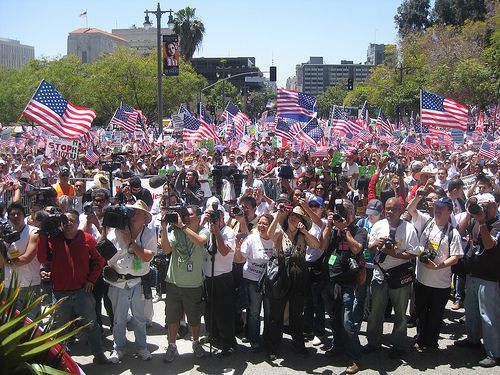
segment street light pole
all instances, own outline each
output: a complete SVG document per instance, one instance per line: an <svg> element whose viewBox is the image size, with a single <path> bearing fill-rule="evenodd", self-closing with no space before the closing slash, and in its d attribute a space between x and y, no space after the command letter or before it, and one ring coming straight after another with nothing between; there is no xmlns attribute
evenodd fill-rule
<svg viewBox="0 0 500 375"><path fill-rule="evenodd" d="M162 11L159 3L158 2L156 11L145 10L145 18L144 27L147 31L152 25L149 19L149 15L150 13L155 15L157 20L157 83L158 89L157 94L157 98L158 126L160 134L163 134L163 116L162 111L163 107L162 92L162 65L161 32L161 18L164 13L169 13L168 25L169 29L173 26L173 20L172 16L173 10L171 9L167 11Z"/></svg>

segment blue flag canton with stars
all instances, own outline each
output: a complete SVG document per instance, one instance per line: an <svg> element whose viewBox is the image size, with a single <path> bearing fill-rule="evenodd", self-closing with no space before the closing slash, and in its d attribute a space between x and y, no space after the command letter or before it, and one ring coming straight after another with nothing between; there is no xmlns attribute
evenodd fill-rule
<svg viewBox="0 0 500 375"><path fill-rule="evenodd" d="M227 112L234 116L236 116L240 111L238 107L234 104L231 102L229 102L226 108Z"/></svg>
<svg viewBox="0 0 500 375"><path fill-rule="evenodd" d="M429 127L421 124L420 122L415 119L413 119L412 122L413 122L413 126L415 133L421 134L425 134L429 133Z"/></svg>
<svg viewBox="0 0 500 375"><path fill-rule="evenodd" d="M68 101L47 82L44 79L34 96L33 99L42 104L48 107L57 114L62 117L67 108Z"/></svg>
<svg viewBox="0 0 500 375"><path fill-rule="evenodd" d="M184 114L184 128L189 130L194 131L198 130L200 125L198 120L194 117L186 114Z"/></svg>
<svg viewBox="0 0 500 375"><path fill-rule="evenodd" d="M312 121L304 127L303 132L307 134L310 137L316 142L320 141L324 134L322 129L318 126L317 121L315 122Z"/></svg>
<svg viewBox="0 0 500 375"><path fill-rule="evenodd" d="M308 110L315 111L315 106L316 100L314 96L309 95L299 92L298 95L298 105Z"/></svg>
<svg viewBox="0 0 500 375"><path fill-rule="evenodd" d="M423 91L422 92L422 107L426 109L444 112L445 111L443 105L444 97L434 94Z"/></svg>
<svg viewBox="0 0 500 375"><path fill-rule="evenodd" d="M207 113L205 109L205 107L202 103L200 111L200 117L207 123L212 123L212 121L210 117Z"/></svg>

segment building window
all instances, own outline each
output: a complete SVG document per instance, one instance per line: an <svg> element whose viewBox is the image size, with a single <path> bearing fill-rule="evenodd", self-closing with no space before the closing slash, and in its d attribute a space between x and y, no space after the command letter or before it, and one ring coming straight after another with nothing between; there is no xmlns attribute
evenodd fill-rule
<svg viewBox="0 0 500 375"><path fill-rule="evenodd" d="M82 59L81 57L82 63L88 63L87 52L88 51L82 51Z"/></svg>

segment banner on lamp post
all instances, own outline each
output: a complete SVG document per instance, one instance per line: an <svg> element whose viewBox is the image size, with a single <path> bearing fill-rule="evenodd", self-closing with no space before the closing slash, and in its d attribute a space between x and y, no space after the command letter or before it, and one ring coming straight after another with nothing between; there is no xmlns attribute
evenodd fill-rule
<svg viewBox="0 0 500 375"><path fill-rule="evenodd" d="M180 56L178 39L178 35L171 34L173 35L163 35L163 51L164 73L167 76L179 76L179 60Z"/></svg>

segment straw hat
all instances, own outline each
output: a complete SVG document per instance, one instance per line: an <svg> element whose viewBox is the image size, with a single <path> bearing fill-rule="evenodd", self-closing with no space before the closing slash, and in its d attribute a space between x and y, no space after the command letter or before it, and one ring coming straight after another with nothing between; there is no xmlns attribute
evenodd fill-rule
<svg viewBox="0 0 500 375"><path fill-rule="evenodd" d="M152 214L151 214L149 209L145 202L141 200L137 200L133 205L126 205L126 207L132 208L137 210L141 210L147 213L147 214L148 220L147 218L146 224L149 224L152 220Z"/></svg>

